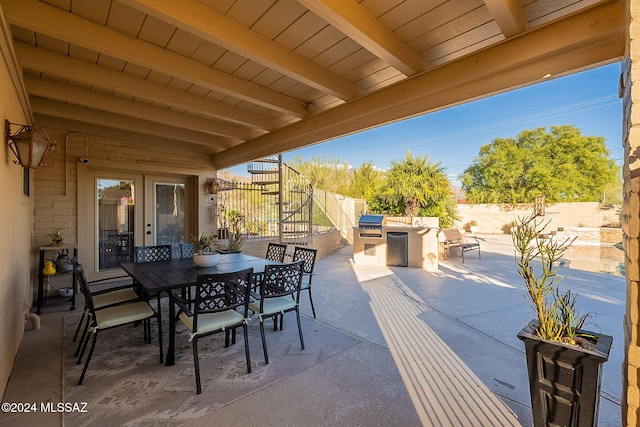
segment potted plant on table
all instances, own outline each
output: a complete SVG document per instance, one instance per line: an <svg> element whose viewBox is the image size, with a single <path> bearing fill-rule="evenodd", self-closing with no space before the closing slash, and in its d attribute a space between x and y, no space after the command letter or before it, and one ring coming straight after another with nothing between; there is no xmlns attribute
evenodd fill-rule
<svg viewBox="0 0 640 427"><path fill-rule="evenodd" d="M192 235L192 240L194 253L193 258L195 264L201 267L211 267L216 265L219 261L220 255L216 250L218 245L217 236L207 233L201 233L198 235Z"/></svg>
<svg viewBox="0 0 640 427"><path fill-rule="evenodd" d="M58 227L59 228L54 228L49 235L51 239L51 245L54 246L59 246L63 243L64 237L63 233L63 229Z"/></svg>
<svg viewBox="0 0 640 427"><path fill-rule="evenodd" d="M563 425L597 426L602 364L607 361L613 337L582 329L590 315L581 315L576 307L577 296L569 291L561 293L557 284L565 277L559 274L560 267L558 262L575 239L566 239L560 242L554 240L553 236L545 235L544 231L549 222L532 215L516 221L512 230L512 237L515 249L515 260L520 276L524 279L527 291L526 297L537 316L516 335L525 343L534 426Z"/></svg>
<svg viewBox="0 0 640 427"><path fill-rule="evenodd" d="M225 213L225 219L228 223L228 244L226 249L220 252L229 253L240 252L245 240L245 235L243 231L244 220L245 216L235 209L231 209Z"/></svg>

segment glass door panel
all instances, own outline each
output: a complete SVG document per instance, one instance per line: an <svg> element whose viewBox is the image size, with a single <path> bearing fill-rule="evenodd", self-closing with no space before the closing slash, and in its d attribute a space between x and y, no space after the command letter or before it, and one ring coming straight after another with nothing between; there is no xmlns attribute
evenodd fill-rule
<svg viewBox="0 0 640 427"><path fill-rule="evenodd" d="M157 245L172 245L173 257L180 257L180 244L185 242L185 183L159 183L154 183L155 203L155 240Z"/></svg>
<svg viewBox="0 0 640 427"><path fill-rule="evenodd" d="M116 269L120 267L120 263L133 261L133 254L135 226L135 182L131 180L123 180L96 178L96 190L97 200L96 208L98 243L97 251L98 259L98 271Z"/></svg>

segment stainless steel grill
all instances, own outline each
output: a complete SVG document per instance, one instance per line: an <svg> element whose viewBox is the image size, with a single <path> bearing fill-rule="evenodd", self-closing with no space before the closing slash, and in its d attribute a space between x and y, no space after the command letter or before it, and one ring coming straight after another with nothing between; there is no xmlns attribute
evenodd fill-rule
<svg viewBox="0 0 640 427"><path fill-rule="evenodd" d="M360 237L373 237L382 238L382 228L384 224L385 216L383 215L366 214L361 216L358 224L358 228Z"/></svg>

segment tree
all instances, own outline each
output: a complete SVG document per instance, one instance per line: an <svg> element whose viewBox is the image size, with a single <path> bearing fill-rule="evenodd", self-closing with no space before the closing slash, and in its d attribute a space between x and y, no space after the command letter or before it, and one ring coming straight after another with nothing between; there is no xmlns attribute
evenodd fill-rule
<svg viewBox="0 0 640 427"><path fill-rule="evenodd" d="M455 216L455 205L451 203L452 193L444 168L440 163L431 163L428 156L413 156L408 150L403 161L393 160L389 163L391 167L387 174L387 181L379 193L368 198L370 210L394 215L419 216L432 216L440 218L440 227L448 227Z"/></svg>
<svg viewBox="0 0 640 427"><path fill-rule="evenodd" d="M374 167L372 162L366 162L352 172L350 176L350 181L348 193L346 195L355 198L365 198L369 195L376 192L384 183L384 172Z"/></svg>
<svg viewBox="0 0 640 427"><path fill-rule="evenodd" d="M472 165L463 172L460 179L469 200L474 203L525 203L533 201L536 196L544 195L547 202L592 201L600 201L603 192L619 180L618 167L610 156L603 137L589 136L582 135L579 129L571 125L552 126L549 133L544 127L522 131L516 138L496 139L490 144L482 146Z"/></svg>
<svg viewBox="0 0 640 427"><path fill-rule="evenodd" d="M313 187L324 190L343 194L347 191L349 180L349 172L348 163L337 158L329 157L319 158L314 155L310 161L304 161L300 156L296 156L288 165L294 169L311 182Z"/></svg>

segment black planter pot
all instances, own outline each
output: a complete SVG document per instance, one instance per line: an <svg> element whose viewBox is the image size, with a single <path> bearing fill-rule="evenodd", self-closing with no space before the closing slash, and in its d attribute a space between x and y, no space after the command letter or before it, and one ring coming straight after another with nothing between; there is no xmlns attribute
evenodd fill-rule
<svg viewBox="0 0 640 427"><path fill-rule="evenodd" d="M533 320L516 335L525 343L534 427L555 426L593 427L597 425L602 369L602 364L607 361L613 340L612 336L586 331L580 331L597 339L595 349L592 351L569 345L540 339L533 334L537 323Z"/></svg>
<svg viewBox="0 0 640 427"><path fill-rule="evenodd" d="M223 250L218 250L218 253L223 254L240 253L241 253L241 250L233 250L221 249Z"/></svg>

